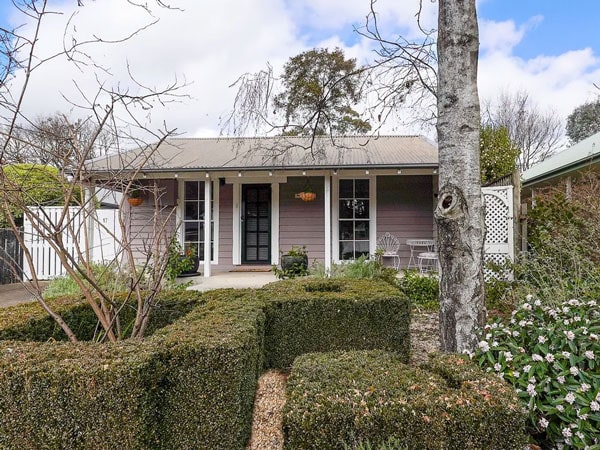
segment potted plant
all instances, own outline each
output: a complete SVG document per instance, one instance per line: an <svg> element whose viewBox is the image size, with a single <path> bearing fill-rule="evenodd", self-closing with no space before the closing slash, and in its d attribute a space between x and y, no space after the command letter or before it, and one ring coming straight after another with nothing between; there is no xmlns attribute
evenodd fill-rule
<svg viewBox="0 0 600 450"><path fill-rule="evenodd" d="M196 276L198 275L199 259L196 253L196 246L192 244L188 245L184 251L183 251L180 243L176 240L172 240L169 246L169 257L166 272L168 279L174 279L178 277Z"/></svg>
<svg viewBox="0 0 600 450"><path fill-rule="evenodd" d="M132 206L139 206L143 203L144 199L143 192L142 190L138 188L134 188L128 193L128 197L127 199L128 203Z"/></svg>
<svg viewBox="0 0 600 450"><path fill-rule="evenodd" d="M303 191L298 193L297 196L299 198L303 201L308 202L314 201L316 198L316 194L313 190L308 177L307 176L306 184L303 190Z"/></svg>
<svg viewBox="0 0 600 450"><path fill-rule="evenodd" d="M292 278L296 276L303 276L308 274L308 257L306 249L306 246L298 247L300 246L292 246L290 250L281 255L281 271L278 270L274 273L280 278Z"/></svg>

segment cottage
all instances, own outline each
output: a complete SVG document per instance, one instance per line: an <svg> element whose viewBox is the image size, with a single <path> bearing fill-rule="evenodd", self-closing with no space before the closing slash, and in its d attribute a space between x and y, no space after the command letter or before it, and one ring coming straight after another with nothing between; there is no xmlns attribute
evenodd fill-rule
<svg viewBox="0 0 600 450"><path fill-rule="evenodd" d="M356 137L317 137L313 143L302 137L244 138L175 138L164 141L150 157L143 149L91 160L88 167L92 180L101 180L118 173L136 171L140 184L155 181L161 187L160 206L175 212L168 218L170 230L177 233L183 246L196 248L201 261L200 269L206 278L214 271L228 271L241 268L268 266L279 263L280 253L294 246L306 246L310 260L322 261L327 268L333 263L375 253L377 238L388 232L398 237L401 243L399 255L405 266L411 254L406 239L434 239L433 209L437 190L438 155L436 146L421 136ZM141 249L145 236L152 231L149 221L155 202L150 198L141 205L127 209L129 230Z"/></svg>

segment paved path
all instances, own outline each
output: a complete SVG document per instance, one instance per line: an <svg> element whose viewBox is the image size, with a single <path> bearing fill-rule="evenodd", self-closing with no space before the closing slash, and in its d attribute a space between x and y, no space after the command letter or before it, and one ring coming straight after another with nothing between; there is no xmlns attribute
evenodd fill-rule
<svg viewBox="0 0 600 450"><path fill-rule="evenodd" d="M0 285L0 307L7 307L26 302L35 301L32 294L33 290L30 286L29 290L23 283L13 283L15 284ZM41 282L42 287L47 286L48 282Z"/></svg>
<svg viewBox="0 0 600 450"><path fill-rule="evenodd" d="M195 290L204 291L222 288L258 288L268 283L278 281L272 272L224 272L217 273L207 279L200 276L187 279L182 278L181 281L192 281L192 285L188 289ZM0 285L0 307L6 307L30 301L35 301L32 294L33 290L29 289L22 283L13 283L15 284ZM48 282L40 282L43 287L47 286Z"/></svg>

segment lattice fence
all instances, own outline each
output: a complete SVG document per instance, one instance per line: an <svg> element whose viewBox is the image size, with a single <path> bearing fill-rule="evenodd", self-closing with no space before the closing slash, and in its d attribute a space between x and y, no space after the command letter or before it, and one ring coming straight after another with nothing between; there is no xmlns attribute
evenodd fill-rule
<svg viewBox="0 0 600 450"><path fill-rule="evenodd" d="M508 261L514 261L514 234L513 213L514 209L513 200L513 186L499 186L497 187L486 187L482 189L485 205L485 221L486 229L485 252L485 260L486 264L491 263L501 266ZM498 274L488 268L484 268L484 273L485 279L488 280L493 276L498 276ZM504 271L504 278L512 279L512 272Z"/></svg>

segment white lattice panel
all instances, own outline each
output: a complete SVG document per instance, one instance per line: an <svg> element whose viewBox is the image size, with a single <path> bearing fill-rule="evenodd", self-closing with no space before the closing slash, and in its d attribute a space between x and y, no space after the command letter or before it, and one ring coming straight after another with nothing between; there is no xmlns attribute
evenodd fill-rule
<svg viewBox="0 0 600 450"><path fill-rule="evenodd" d="M485 262L501 265L507 261L514 261L513 202L513 186L499 186L482 188L485 206L485 222L486 228L485 251ZM484 269L484 276L487 281L494 273L488 269ZM506 273L505 277L509 278L512 277L512 273Z"/></svg>

